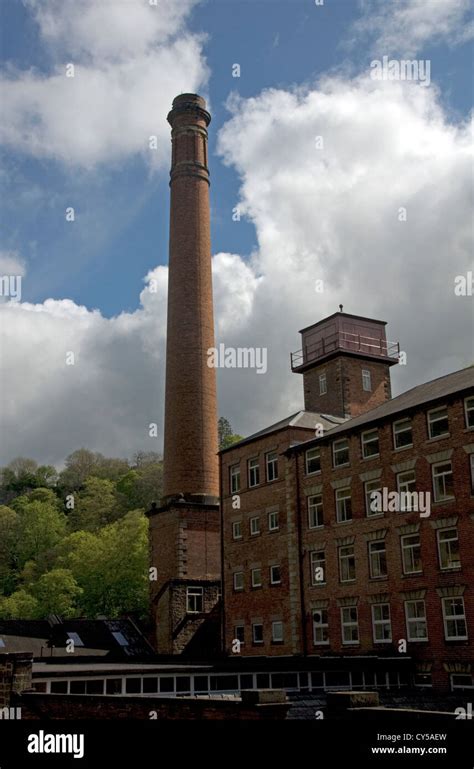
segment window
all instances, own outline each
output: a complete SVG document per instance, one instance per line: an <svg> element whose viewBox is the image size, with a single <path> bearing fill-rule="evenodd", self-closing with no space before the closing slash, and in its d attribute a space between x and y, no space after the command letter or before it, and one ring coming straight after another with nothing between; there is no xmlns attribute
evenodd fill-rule
<svg viewBox="0 0 474 769"><path fill-rule="evenodd" d="M403 573L408 575L409 574L422 573L421 548L420 536L417 532L416 534L405 535L401 537L401 549Z"/></svg>
<svg viewBox="0 0 474 769"><path fill-rule="evenodd" d="M251 583L253 588L262 587L261 570L260 568L256 568L251 570Z"/></svg>
<svg viewBox="0 0 474 769"><path fill-rule="evenodd" d="M67 632L67 635L69 640L73 641L74 646L80 647L84 647L84 644L82 640L79 635L75 632Z"/></svg>
<svg viewBox="0 0 474 769"><path fill-rule="evenodd" d="M308 496L308 520L309 528L317 528L323 526L323 511L322 494Z"/></svg>
<svg viewBox="0 0 474 769"><path fill-rule="evenodd" d="M336 511L336 518L338 523L348 521L352 519L352 515L351 494L350 487L346 487L335 491Z"/></svg>
<svg viewBox="0 0 474 769"><path fill-rule="evenodd" d="M446 407L442 407L428 412L428 428L429 438L434 438L449 434L448 412Z"/></svg>
<svg viewBox="0 0 474 769"><path fill-rule="evenodd" d="M459 551L459 545L458 532L456 527L437 531L439 563L442 570L458 569L461 567Z"/></svg>
<svg viewBox="0 0 474 769"><path fill-rule="evenodd" d="M230 485L231 493L236 493L240 491L240 464L236 464L230 467Z"/></svg>
<svg viewBox="0 0 474 769"><path fill-rule="evenodd" d="M0 648L5 648L6 646L4 639L0 637Z"/></svg>
<svg viewBox="0 0 474 769"><path fill-rule="evenodd" d="M474 453L470 454L470 466L471 486L471 496L473 496L474 494Z"/></svg>
<svg viewBox="0 0 474 769"><path fill-rule="evenodd" d="M278 456L277 452L271 452L266 455L266 477L268 482L270 482L278 479Z"/></svg>
<svg viewBox="0 0 474 769"><path fill-rule="evenodd" d="M203 587L187 587L187 613L203 613Z"/></svg>
<svg viewBox="0 0 474 769"><path fill-rule="evenodd" d="M369 370L363 369L362 372L362 382L363 390L368 392L372 391L371 377L371 373Z"/></svg>
<svg viewBox="0 0 474 769"><path fill-rule="evenodd" d="M325 550L318 550L316 551L312 551L310 555L311 583L313 586L318 585L325 585L325 579L326 571Z"/></svg>
<svg viewBox="0 0 474 769"><path fill-rule="evenodd" d="M241 624L239 625L234 626L234 639L238 640L241 644L245 644L245 625Z"/></svg>
<svg viewBox="0 0 474 769"><path fill-rule="evenodd" d="M379 442L378 431L379 430L375 429L362 433L361 439L362 445L362 452L363 458L368 458L375 457L379 455Z"/></svg>
<svg viewBox="0 0 474 769"><path fill-rule="evenodd" d="M344 645L359 644L358 614L356 605L349 607L341 607L341 618L342 640Z"/></svg>
<svg viewBox="0 0 474 769"><path fill-rule="evenodd" d="M252 636L254 644L263 644L263 624L259 623L252 624Z"/></svg>
<svg viewBox="0 0 474 769"><path fill-rule="evenodd" d="M252 459L248 460L248 483L249 487L254 487L258 485L260 481L259 478L259 461L257 457Z"/></svg>
<svg viewBox="0 0 474 769"><path fill-rule="evenodd" d="M124 647L129 645L129 642L122 632L118 631L112 631L112 634L114 638L120 646Z"/></svg>
<svg viewBox="0 0 474 769"><path fill-rule="evenodd" d="M236 521L232 523L232 535L234 540L236 540L241 539L243 535L242 532L242 521Z"/></svg>
<svg viewBox="0 0 474 769"><path fill-rule="evenodd" d="M382 512L376 509L372 511L372 503L376 500L372 495L373 492L377 492L381 493L382 488L380 479L374 480L365 482L365 489L366 511L367 516L374 516L382 514Z"/></svg>
<svg viewBox="0 0 474 769"><path fill-rule="evenodd" d="M283 643L283 622L279 621L272 621L272 643Z"/></svg>
<svg viewBox="0 0 474 769"><path fill-rule="evenodd" d="M469 429L474 427L474 396L469 398L465 399L465 413L466 427Z"/></svg>
<svg viewBox="0 0 474 769"><path fill-rule="evenodd" d="M400 497L400 512L408 512L417 509L418 499L416 495L416 477L415 470L410 470L397 474L397 487Z"/></svg>
<svg viewBox="0 0 474 769"><path fill-rule="evenodd" d="M255 516L250 518L250 534L253 535L258 535L260 532L260 518L259 516Z"/></svg>
<svg viewBox="0 0 474 769"><path fill-rule="evenodd" d="M374 643L384 643L391 642L392 638L390 607L388 603L372 604L372 621L373 639Z"/></svg>
<svg viewBox="0 0 474 769"><path fill-rule="evenodd" d="M321 472L320 453L320 448L314 448L306 451L305 458L306 470L306 474L312 474Z"/></svg>
<svg viewBox="0 0 474 769"><path fill-rule="evenodd" d="M240 591L244 589L244 576L243 572L235 572L233 576L233 579L234 591Z"/></svg>
<svg viewBox="0 0 474 769"><path fill-rule="evenodd" d="M323 395L327 393L327 384L326 373L324 373L319 375L319 395Z"/></svg>
<svg viewBox="0 0 474 769"><path fill-rule="evenodd" d="M468 638L463 596L452 598L443 598L442 601L445 640L465 640Z"/></svg>
<svg viewBox="0 0 474 769"><path fill-rule="evenodd" d="M321 609L313 611L313 641L314 645L325 645L329 644L328 623L328 613L326 609Z"/></svg>
<svg viewBox="0 0 474 769"><path fill-rule="evenodd" d="M408 640L412 642L419 641L424 641L428 639L426 615L425 602L424 600L411 600L409 601L405 601L405 614Z"/></svg>
<svg viewBox="0 0 474 769"><path fill-rule="evenodd" d="M349 443L347 439L343 439L333 442L333 466L338 467L349 464Z"/></svg>
<svg viewBox="0 0 474 769"><path fill-rule="evenodd" d="M383 540L369 542L369 557L370 577L374 579L387 576L386 548L384 539Z"/></svg>
<svg viewBox="0 0 474 769"><path fill-rule="evenodd" d="M271 566L270 567L270 584L274 585L281 584L281 570L279 565L273 565Z"/></svg>
<svg viewBox="0 0 474 769"><path fill-rule="evenodd" d="M454 492L452 466L451 461L440 463L432 465L434 498L435 502L447 500L454 498Z"/></svg>
<svg viewBox="0 0 474 769"><path fill-rule="evenodd" d="M279 515L278 511L273 511L269 513L268 518L268 525L269 531L277 531L279 528Z"/></svg>
<svg viewBox="0 0 474 769"><path fill-rule="evenodd" d="M413 445L412 424L410 417L402 420L398 421L393 424L393 429L394 449L401 449L409 447Z"/></svg>
<svg viewBox="0 0 474 769"><path fill-rule="evenodd" d="M338 548L339 552L339 564L340 582L347 582L355 580L355 560L354 545L349 545L347 546L341 546Z"/></svg>

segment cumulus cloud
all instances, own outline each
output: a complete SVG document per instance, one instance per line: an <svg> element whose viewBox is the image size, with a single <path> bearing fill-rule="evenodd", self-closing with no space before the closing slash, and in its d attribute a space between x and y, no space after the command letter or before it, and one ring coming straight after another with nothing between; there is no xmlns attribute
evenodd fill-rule
<svg viewBox="0 0 474 769"><path fill-rule="evenodd" d="M362 17L358 19L353 28L356 40L362 35L371 35L374 39L373 48L375 52L388 55L397 53L408 56L413 56L422 50L427 43L438 43L443 41L451 45L461 44L474 36L474 23L468 18L471 7L470 0L390 0L362 0Z"/></svg>
<svg viewBox="0 0 474 769"><path fill-rule="evenodd" d="M141 154L153 168L168 163L169 135L164 118L175 95L184 91L202 90L207 83L208 71L202 51L204 37L190 33L186 27L187 18L198 0L162 0L155 6L135 0L126 3L104 0L26 0L26 4L37 21L41 41L52 58L51 71L47 74L33 70L23 71L10 68L0 74L0 94L3 118L0 128L0 142L11 148L37 157L53 159L72 167L92 168L101 163L118 161ZM150 135L158 138L156 149L150 149Z"/></svg>
<svg viewBox="0 0 474 769"><path fill-rule="evenodd" d="M246 435L303 407L301 376L290 373L289 352L299 348L299 329L337 310L340 301L347 312L388 320L388 338L400 340L408 365L392 368L395 393L472 363L472 298L454 295L454 278L469 271L472 250L470 165L472 150L468 125L449 123L434 89L403 82L376 82L362 76L349 82L331 77L307 89L265 91L255 98L229 100L230 118L219 134L219 152L224 162L235 169L241 181L239 205L243 214L256 225L257 249L249 256L221 252L213 257L217 341L233 347L265 347L268 351L268 371L264 376L248 369L218 370L219 412L229 418L236 430ZM1 462L26 453L44 461L58 462L70 451L82 445L111 454L129 454L137 448L160 448L162 432L167 268L159 267L147 276L139 310L109 319L69 301L49 300L40 305L8 304L0 308L3 334L0 344L2 396L0 415L3 436ZM147 437L150 422L158 423L159 440ZM68 351L76 353L75 366L65 365ZM324 292L316 291L317 280L323 280Z"/></svg>

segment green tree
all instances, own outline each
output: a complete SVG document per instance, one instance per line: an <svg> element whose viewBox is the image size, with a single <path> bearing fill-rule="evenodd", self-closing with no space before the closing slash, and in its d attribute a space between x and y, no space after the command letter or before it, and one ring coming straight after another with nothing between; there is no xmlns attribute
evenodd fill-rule
<svg viewBox="0 0 474 769"><path fill-rule="evenodd" d="M80 610L78 603L84 591L79 587L73 574L69 569L57 568L43 574L38 581L38 582L31 586L31 590L38 603L37 611L40 617L45 618L51 614L57 614L62 617L69 618L77 616Z"/></svg>
<svg viewBox="0 0 474 769"><path fill-rule="evenodd" d="M229 421L225 417L220 417L218 421L218 438L219 450L226 448L236 442L242 440L242 436L233 433L231 425Z"/></svg>
<svg viewBox="0 0 474 769"><path fill-rule="evenodd" d="M34 560L42 571L46 570L54 557L54 548L65 534L66 520L64 513L48 502L31 501L26 497L18 497L12 504L18 515L18 522L16 547L18 558L18 568L22 569L28 560Z"/></svg>
<svg viewBox="0 0 474 769"><path fill-rule="evenodd" d="M84 480L82 490L75 496L75 505L69 514L69 530L76 530L95 531L116 519L121 513L118 503L113 482L105 479L91 477Z"/></svg>
<svg viewBox="0 0 474 769"><path fill-rule="evenodd" d="M24 588L20 588L7 598L0 599L0 616L4 619L40 619L40 614L38 601L28 592Z"/></svg>
<svg viewBox="0 0 474 769"><path fill-rule="evenodd" d="M14 590L17 583L17 549L18 527L18 515L16 511L7 506L1 505L0 508L0 594L10 594Z"/></svg>

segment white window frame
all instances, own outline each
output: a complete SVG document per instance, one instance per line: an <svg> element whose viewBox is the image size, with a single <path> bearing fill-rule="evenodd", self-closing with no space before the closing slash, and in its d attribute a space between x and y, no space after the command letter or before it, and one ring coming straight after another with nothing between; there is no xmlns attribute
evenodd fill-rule
<svg viewBox="0 0 474 769"><path fill-rule="evenodd" d="M326 584L326 564L325 549L321 547L320 549L311 551L310 556L310 568L311 586L320 586ZM316 575L316 568L323 568L323 580L317 580L315 575ZM322 553L324 557L318 557Z"/></svg>
<svg viewBox="0 0 474 769"><path fill-rule="evenodd" d="M359 645L360 642L359 633L358 612L357 605L341 607L340 613L341 617L341 632L342 644L345 646L350 646ZM352 639L346 640L345 635L346 628L351 630L356 627L357 635L357 639ZM352 618L349 619L345 618L345 612L350 612L351 613L355 611L355 620Z"/></svg>
<svg viewBox="0 0 474 769"><path fill-rule="evenodd" d="M428 633L428 628L426 612L426 604L424 599L415 599L413 600L407 600L404 602L405 618L407 634L407 641L415 643L422 642L426 642L429 640ZM409 617L409 613L408 606L413 604L418 605L422 605L423 609L423 616ZM411 633L411 628L413 624L417 625L421 623L424 627L426 635L422 637L413 637Z"/></svg>
<svg viewBox="0 0 474 769"><path fill-rule="evenodd" d="M264 643L263 632L263 623L259 622L260 623L252 623L252 638L253 644L259 644L259 645ZM257 640L255 636L256 634L254 629L258 627L260 627L262 636L261 640Z"/></svg>
<svg viewBox="0 0 474 769"><path fill-rule="evenodd" d="M279 529L279 511L272 511L268 513L268 530L271 532L278 531ZM276 520L276 525L275 523Z"/></svg>
<svg viewBox="0 0 474 769"><path fill-rule="evenodd" d="M329 634L328 609L314 609L312 612L313 636L313 646L325 646L329 645ZM314 618L316 613L321 614L321 622L316 623ZM322 640L316 640L317 630L321 631Z"/></svg>
<svg viewBox="0 0 474 769"><path fill-rule="evenodd" d="M437 530L437 543L439 567L441 571L455 571L460 569L461 565L459 549L459 535L457 526L452 526ZM457 542L457 549L458 561L452 562L456 565L450 565L450 558L452 551L451 542ZM443 566L442 549L442 544L448 559L448 565ZM457 536L448 538L442 539L442 535L449 532L455 532Z"/></svg>
<svg viewBox="0 0 474 769"><path fill-rule="evenodd" d="M240 624L234 626L234 639L239 640L240 644L243 645L245 644L245 624L240 623ZM242 638L239 638L239 634L238 631L241 630L242 632Z"/></svg>
<svg viewBox="0 0 474 769"><path fill-rule="evenodd" d="M389 603L374 603L371 608L372 630L373 643L392 643L392 637L391 608ZM376 609L388 609L388 617L383 616L378 618L375 617ZM377 630L382 627L382 635L385 635L383 628L389 628L389 637L377 638Z"/></svg>
<svg viewBox="0 0 474 769"><path fill-rule="evenodd" d="M230 474L230 488L231 494L237 493L240 491L241 485L240 463L237 463L230 466L229 470Z"/></svg>
<svg viewBox="0 0 474 769"><path fill-rule="evenodd" d="M415 469L412 469L397 473L396 478L398 495L416 493L416 474ZM411 503L413 498L404 497L400 496L400 499L405 499L408 503L405 510L401 508L399 512L410 512L416 509Z"/></svg>
<svg viewBox="0 0 474 769"><path fill-rule="evenodd" d="M367 431L364 431L361 435L361 443L362 455L363 459L372 459L380 456L380 452L379 435L378 430L379 429L375 428ZM377 444L377 452L372 454L366 454L366 447L376 442ZM367 439L367 436L373 436L375 433L375 438Z"/></svg>
<svg viewBox="0 0 474 769"><path fill-rule="evenodd" d="M325 371L324 373L319 374L319 396L323 395L327 393L327 379Z"/></svg>
<svg viewBox="0 0 474 769"><path fill-rule="evenodd" d="M355 549L354 545L344 545L338 547L339 576L340 583L353 583L356 579L355 556ZM343 562L348 563L352 559L354 563L354 576L347 579L343 579ZM342 555L342 551L350 549L353 551L349 554Z"/></svg>
<svg viewBox="0 0 474 769"><path fill-rule="evenodd" d="M367 369L362 369L362 385L363 391L368 392L372 392L372 390L371 371Z"/></svg>
<svg viewBox="0 0 474 769"><path fill-rule="evenodd" d="M382 487L381 478L364 482L364 492L366 512L366 516L369 517L383 516L383 511L378 510L372 511L370 507L371 501L368 495L375 491L382 492ZM373 486L373 489L368 487Z"/></svg>
<svg viewBox="0 0 474 769"><path fill-rule="evenodd" d="M249 520L249 525L250 535L252 536L256 536L260 534L261 533L260 526L260 516L252 516Z"/></svg>
<svg viewBox="0 0 474 769"><path fill-rule="evenodd" d="M442 607L444 631L444 636L446 641L457 640L468 640L467 625L464 600L463 596L455 596L451 597L442 598ZM448 623L453 621L456 622L461 621L464 623L465 633L460 635L448 635ZM462 606L463 612L462 614L447 614L446 607L447 602L460 602Z"/></svg>
<svg viewBox="0 0 474 769"><path fill-rule="evenodd" d="M274 564L270 566L270 584L273 585L280 585L281 583L281 566L278 564ZM274 578L273 571L276 567L279 571L279 577L276 581Z"/></svg>
<svg viewBox="0 0 474 769"><path fill-rule="evenodd" d="M455 499L454 493L450 495L443 494L439 495L439 489L437 483L437 479L442 479L442 486L446 492L446 477L451 476L452 481L454 481L453 472L452 461L449 459L444 461L432 464L432 472L433 496L434 502L446 502ZM449 472L436 473L437 468L449 465L450 469Z"/></svg>
<svg viewBox="0 0 474 769"><path fill-rule="evenodd" d="M308 527L311 529L324 528L323 507L323 497L322 492L318 494L308 495L307 499L308 517ZM316 499L320 501L317 502L311 502ZM313 520L317 522L313 524Z"/></svg>
<svg viewBox="0 0 474 769"><path fill-rule="evenodd" d="M203 587L197 586L190 586L186 588L186 614L198 614L203 613L204 609L204 592ZM202 609L189 608L191 604L199 603L199 598L201 603Z"/></svg>
<svg viewBox="0 0 474 769"><path fill-rule="evenodd" d="M281 620L272 621L272 643L283 643L284 639L283 627L283 623ZM278 625L280 630L279 634L275 633Z"/></svg>
<svg viewBox="0 0 474 769"><path fill-rule="evenodd" d="M464 403L465 419L466 429L470 430L474 429L474 396L465 398ZM469 416L472 413L473 422L470 426L469 421ZM471 403L473 405L467 405Z"/></svg>
<svg viewBox="0 0 474 769"><path fill-rule="evenodd" d="M441 406L431 410L427 412L428 432L428 438L432 439L445 437L450 435L449 430L449 417L448 410L446 406ZM432 427L436 422L441 421L446 419L448 422L448 427L447 432L442 433L439 435L432 435ZM433 415L443 411L443 416L433 418L432 414Z"/></svg>
<svg viewBox="0 0 474 769"><path fill-rule="evenodd" d="M262 571L260 567L255 568L251 569L251 584L252 588L258 588L262 587Z"/></svg>
<svg viewBox="0 0 474 769"><path fill-rule="evenodd" d="M258 457L247 460L248 474L248 484L249 488L254 488L260 485L260 466ZM250 482L254 476L257 479L255 483Z"/></svg>
<svg viewBox="0 0 474 769"><path fill-rule="evenodd" d="M346 438L333 441L332 445L333 459L333 468L344 467L350 465L350 447L349 440ZM347 451L348 458L346 462L340 463L341 464L336 463L336 459L337 455L342 453ZM342 448L336 448L339 444L347 444Z"/></svg>
<svg viewBox="0 0 474 769"><path fill-rule="evenodd" d="M272 451L265 454L265 458L266 472L266 478L267 482L273 482L279 479L278 470L278 451ZM272 469L273 477L270 477L270 466Z"/></svg>
<svg viewBox="0 0 474 769"><path fill-rule="evenodd" d="M401 420L394 422L392 427L393 429L393 442L394 450L399 451L412 447L413 447L413 427L411 418L408 417ZM397 447L397 436L409 432L410 432L411 436L411 442Z"/></svg>
<svg viewBox="0 0 474 769"><path fill-rule="evenodd" d="M236 521L232 522L232 536L233 540L239 540L243 538L242 525L242 520L238 520L240 521ZM236 533L238 531L241 533Z"/></svg>
<svg viewBox="0 0 474 769"><path fill-rule="evenodd" d="M401 559L402 563L402 570L404 575L422 574L421 547L421 538L419 533L412 533L400 536ZM420 568L415 570L407 570L406 566L405 555L406 553L410 553L409 557L413 563L413 549L418 548L420 552ZM418 541L417 545L410 544L406 545L404 541L412 538L416 537Z"/></svg>
<svg viewBox="0 0 474 769"><path fill-rule="evenodd" d="M335 490L336 519L337 523L344 523L353 520L352 511L352 502L351 487L348 486L343 488ZM349 500L349 517L347 514L347 506L346 501ZM344 518L340 514L342 510L344 514Z"/></svg>
<svg viewBox="0 0 474 769"><path fill-rule="evenodd" d="M316 447L315 448L309 449L305 453L305 474L310 475L321 474L320 448ZM315 459L319 459L319 467L315 470L310 470L310 463Z"/></svg>
<svg viewBox="0 0 474 769"><path fill-rule="evenodd" d="M385 579L388 575L387 552L386 543L384 539L370 541L368 544L369 572L371 579ZM383 553L385 564L385 572L377 574L375 574L373 566L375 562L379 571L381 571L381 561L382 555ZM373 549L375 545L383 545L383 548L379 548Z"/></svg>
<svg viewBox="0 0 474 769"><path fill-rule="evenodd" d="M244 590L244 572L242 571L237 571L239 572L234 572L233 577L233 588L234 592L240 592Z"/></svg>

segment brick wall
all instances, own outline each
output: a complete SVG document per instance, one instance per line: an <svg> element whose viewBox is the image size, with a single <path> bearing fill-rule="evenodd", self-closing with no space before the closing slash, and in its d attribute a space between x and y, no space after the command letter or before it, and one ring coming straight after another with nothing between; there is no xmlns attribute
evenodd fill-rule
<svg viewBox="0 0 474 769"><path fill-rule="evenodd" d="M342 417L347 416L354 417L366 412L389 399L391 395L390 366L386 363L367 359L361 359L341 354L304 372L303 379L305 410ZM364 391L362 384L362 369L370 371L371 377L371 392ZM319 375L326 374L327 390L326 394L320 395L319 382Z"/></svg>
<svg viewBox="0 0 474 769"><path fill-rule="evenodd" d="M26 653L9 653L5 654L0 654L0 708L9 707L13 693L18 693L31 687L32 673L32 654Z"/></svg>

